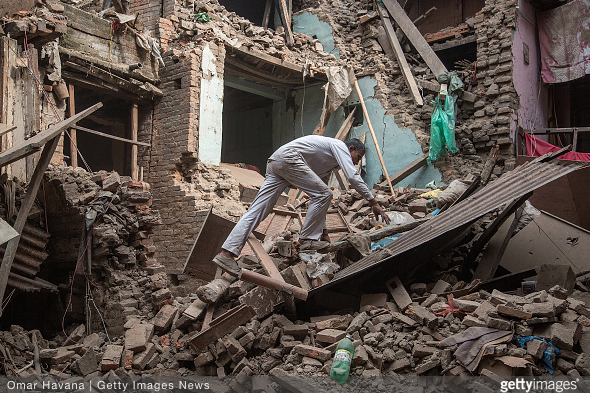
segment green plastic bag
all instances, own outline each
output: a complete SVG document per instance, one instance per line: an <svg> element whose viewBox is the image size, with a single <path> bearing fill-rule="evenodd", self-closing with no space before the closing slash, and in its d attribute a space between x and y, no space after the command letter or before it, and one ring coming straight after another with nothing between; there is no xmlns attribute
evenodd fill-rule
<svg viewBox="0 0 590 393"><path fill-rule="evenodd" d="M454 129L455 129L455 118L454 113L455 99L448 94L443 107L438 97L432 102L434 109L431 119L431 134L428 163L434 162L440 157L446 154L447 149L453 153L457 152Z"/></svg>
<svg viewBox="0 0 590 393"><path fill-rule="evenodd" d="M200 13L196 13L194 16L195 21L200 22L208 22L210 21L210 17L207 12L198 12Z"/></svg>

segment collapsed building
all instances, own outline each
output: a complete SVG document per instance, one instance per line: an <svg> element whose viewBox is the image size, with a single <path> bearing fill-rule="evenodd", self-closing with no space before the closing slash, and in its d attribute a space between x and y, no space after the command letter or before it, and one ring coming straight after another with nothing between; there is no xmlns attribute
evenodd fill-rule
<svg viewBox="0 0 590 393"><path fill-rule="evenodd" d="M546 60L553 17L581 14L585 1L399 1L368 2L278 1L207 1L71 1L2 5L1 87L3 218L17 230L6 242L1 273L7 301L2 313L5 373L100 376L112 372L120 375L320 375L328 373L335 344L348 333L355 341L354 375L544 375L588 375L588 309L578 295L586 290L584 255L590 222L582 200L588 170L582 163L530 157L542 143L570 144L577 161L587 152L586 112L580 103L587 85L584 71L563 72ZM327 221L333 244L323 255L307 255L292 247L305 215L307 196L291 189L257 230L240 259L244 275L239 281L223 275L209 262L262 183L267 157L283 143L313 133L339 138L363 138L368 149L362 173L378 199L395 219L393 227L383 227L337 173L331 181L335 195ZM480 364L458 358L440 343L468 329L484 327L512 333ZM432 118L443 108L454 122L455 154L433 151ZM525 227L508 243L523 215L544 222L556 249L541 248ZM544 352L553 346L561 349L550 372L542 363ZM349 88L339 100L331 94L342 78ZM525 281L537 282L531 293L513 293ZM515 335L541 337L520 345ZM521 236L529 248L511 247ZM460 189L444 199L454 180ZM274 279L272 288L253 273ZM533 212L526 199L543 212ZM431 192L447 183L447 191ZM246 389L237 381L231 389Z"/></svg>

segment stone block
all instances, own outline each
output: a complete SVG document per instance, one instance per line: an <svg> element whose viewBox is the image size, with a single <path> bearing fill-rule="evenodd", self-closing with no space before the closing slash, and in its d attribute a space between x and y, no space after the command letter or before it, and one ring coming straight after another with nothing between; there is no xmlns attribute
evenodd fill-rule
<svg viewBox="0 0 590 393"><path fill-rule="evenodd" d="M353 357L353 362L355 366L360 366L365 365L368 361L368 354L366 350L363 345L360 345L355 349Z"/></svg>
<svg viewBox="0 0 590 393"><path fill-rule="evenodd" d="M156 315L154 319L151 321L153 325L156 332L160 334L167 332L170 328L174 319L178 313L178 309L171 305L164 305Z"/></svg>
<svg viewBox="0 0 590 393"><path fill-rule="evenodd" d="M414 370L417 375L423 374L424 373L440 365L440 359L436 357L432 357L417 366Z"/></svg>
<svg viewBox="0 0 590 393"><path fill-rule="evenodd" d="M99 370L98 367L98 361L95 352L92 348L88 348L84 354L77 360L72 364L72 368L79 374L83 376L86 376Z"/></svg>
<svg viewBox="0 0 590 393"><path fill-rule="evenodd" d="M572 326L567 326L563 324L558 323L554 323L551 327L551 342L559 348L562 348L568 350L572 350L575 343L575 337L577 332L577 328Z"/></svg>
<svg viewBox="0 0 590 393"><path fill-rule="evenodd" d="M145 350L147 345L146 329L143 324L139 324L129 329L125 332L125 349L131 350L135 353L140 352Z"/></svg>
<svg viewBox="0 0 590 393"><path fill-rule="evenodd" d="M433 355L439 351L438 349L433 347L425 346L419 344L415 344L412 353L413 357L417 358L421 358Z"/></svg>
<svg viewBox="0 0 590 393"><path fill-rule="evenodd" d="M575 367L578 372L583 376L590 376L590 357L589 355L585 353L581 353L577 358L575 362Z"/></svg>
<svg viewBox="0 0 590 393"><path fill-rule="evenodd" d="M197 356L194 360L194 363L195 367L200 367L208 364L214 361L215 360L215 356L209 351L205 351Z"/></svg>
<svg viewBox="0 0 590 393"><path fill-rule="evenodd" d="M447 282L443 280L439 280L435 285L431 291L431 293L439 295L447 292L451 291L452 285Z"/></svg>
<svg viewBox="0 0 590 393"><path fill-rule="evenodd" d="M528 341L525 345L527 353L531 355L533 358L537 359L541 359L543 355L543 354L547 347L546 343L540 340L535 339L531 339L533 340Z"/></svg>
<svg viewBox="0 0 590 393"><path fill-rule="evenodd" d="M532 316L537 317L555 317L555 307L553 302L545 302L539 303L535 302L530 304L525 304L523 307L524 311L531 313Z"/></svg>
<svg viewBox="0 0 590 393"><path fill-rule="evenodd" d="M528 319L532 318L532 314L516 308L505 305L497 305L496 310L498 314L520 319Z"/></svg>
<svg viewBox="0 0 590 393"><path fill-rule="evenodd" d="M457 299L453 299L453 305L463 311L468 312L473 312L479 307L481 303L474 301Z"/></svg>
<svg viewBox="0 0 590 393"><path fill-rule="evenodd" d="M132 368L142 370L144 370L156 351L156 346L152 343L148 343L145 350L141 352L134 354L132 364Z"/></svg>
<svg viewBox="0 0 590 393"><path fill-rule="evenodd" d="M438 317L425 308L421 306L416 305L412 304L406 309L405 314L416 321L432 329L436 328L439 323Z"/></svg>
<svg viewBox="0 0 590 393"><path fill-rule="evenodd" d="M470 315L466 315L462 320L462 324L469 327L487 327L487 323L483 321L476 317Z"/></svg>
<svg viewBox="0 0 590 393"><path fill-rule="evenodd" d="M334 329L326 329L317 333L316 338L317 341L330 344L338 342L342 339L346 337L347 334L346 331Z"/></svg>
<svg viewBox="0 0 590 393"><path fill-rule="evenodd" d="M292 324L284 326L283 330L283 334L290 335L296 338L297 339L302 339L308 335L309 330L309 326L306 324L294 325L296 324Z"/></svg>
<svg viewBox="0 0 590 393"><path fill-rule="evenodd" d="M122 353L123 353L124 347L120 345L107 345L101 361L101 371L105 372L108 371L117 369L120 365Z"/></svg>
<svg viewBox="0 0 590 393"><path fill-rule="evenodd" d="M102 182L102 186L103 190L107 191L114 192L118 189L121 184L121 180L120 176L117 172L113 172L108 175L108 176L104 178Z"/></svg>
<svg viewBox="0 0 590 393"><path fill-rule="evenodd" d="M331 358L331 351L326 350L303 344L299 344L294 347L293 350L296 353L300 355L310 357L324 362Z"/></svg>

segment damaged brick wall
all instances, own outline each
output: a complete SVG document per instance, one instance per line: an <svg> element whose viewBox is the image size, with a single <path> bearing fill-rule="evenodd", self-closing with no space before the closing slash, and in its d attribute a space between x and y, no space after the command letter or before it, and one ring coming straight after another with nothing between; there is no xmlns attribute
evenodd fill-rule
<svg viewBox="0 0 590 393"><path fill-rule="evenodd" d="M156 245L158 261L171 268L182 268L211 204L216 204L215 211L223 216L236 220L244 211L239 199L239 187L228 171L215 166L207 166L197 162L200 88L202 75L201 66L202 46L197 46L184 51L171 50L164 54L165 66L162 71L162 88L165 97L155 106L153 137L148 177L154 194L154 207L160 210L164 226L155 229L153 238ZM225 48L208 41L208 45L218 60L217 70L222 73Z"/></svg>

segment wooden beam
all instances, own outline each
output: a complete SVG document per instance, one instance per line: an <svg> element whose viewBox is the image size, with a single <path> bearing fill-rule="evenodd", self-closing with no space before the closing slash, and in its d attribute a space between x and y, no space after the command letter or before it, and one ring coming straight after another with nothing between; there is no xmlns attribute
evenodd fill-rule
<svg viewBox="0 0 590 393"><path fill-rule="evenodd" d="M436 13L437 9L436 7L432 7L423 14L421 15L416 19L413 22L415 26L418 26L424 23L428 18Z"/></svg>
<svg viewBox="0 0 590 393"><path fill-rule="evenodd" d="M274 263L271 258L264 249L261 244L256 238L253 234L250 234L247 241L253 251L261 262L261 263L271 278L275 279L275 280L284 282L284 280L278 269Z"/></svg>
<svg viewBox="0 0 590 393"><path fill-rule="evenodd" d="M383 2L389 12L398 25L426 63L436 77L438 77L442 72L447 71L447 69L435 53L419 31L409 18L402 8L396 0L383 0Z"/></svg>
<svg viewBox="0 0 590 393"><path fill-rule="evenodd" d="M367 125L370 131L382 168L387 179L392 196L395 196L395 191L394 193L393 187L389 178L385 164L374 132L362 94L357 80L355 80L354 85L360 101L367 123Z"/></svg>
<svg viewBox="0 0 590 393"><path fill-rule="evenodd" d="M49 129L42 131L20 144L0 153L0 167L7 165L36 152L41 149L43 145L57 136L66 129L80 120L102 107L102 103L98 103L81 112L50 127Z"/></svg>
<svg viewBox="0 0 590 393"><path fill-rule="evenodd" d="M282 100L286 99L286 91L267 86L242 78L229 74L224 74L224 84L227 86L244 91L258 95L267 98L274 100Z"/></svg>
<svg viewBox="0 0 590 393"><path fill-rule="evenodd" d="M523 130L524 132L535 135L538 134L546 134L563 133L586 132L590 132L590 127L570 127L566 128L547 128L533 129Z"/></svg>
<svg viewBox="0 0 590 393"><path fill-rule="evenodd" d="M131 138L133 142L137 142L138 132L138 104L133 102L131 112ZM138 179L138 165L137 161L138 157L138 149L137 144L133 143L131 150L131 173L133 181Z"/></svg>
<svg viewBox="0 0 590 393"><path fill-rule="evenodd" d="M291 28L291 20L286 2L285 0L278 0L279 10L279 14L285 30L285 37L286 45L290 47L294 44L293 35Z"/></svg>
<svg viewBox="0 0 590 393"><path fill-rule="evenodd" d="M346 138L351 127L354 119L354 115L356 111L357 107L354 107L340 128L335 137L335 139L337 139L342 141L346 140Z"/></svg>
<svg viewBox="0 0 590 393"><path fill-rule="evenodd" d="M253 308L242 304L230 310L211 321L209 328L202 330L188 339L191 346L194 350L198 352L210 343L214 342L225 335L230 333L256 315Z"/></svg>
<svg viewBox="0 0 590 393"><path fill-rule="evenodd" d="M34 203L44 175L54 153L59 141L59 134L57 134L49 142L45 144L39 160L30 181L24 198L22 202L15 222L13 228L20 234L24 229L30 210ZM20 239L20 235L8 241L4 254L0 268L0 300L3 299L13 261L17 251ZM0 317L2 314L3 309L0 308Z"/></svg>
<svg viewBox="0 0 590 393"><path fill-rule="evenodd" d="M70 128L70 163L73 168L77 168L78 164L77 157L78 159L77 139L76 128ZM75 91L73 83L69 83L68 86L69 97L68 100L68 114L71 119L75 114Z"/></svg>
<svg viewBox="0 0 590 393"><path fill-rule="evenodd" d="M381 19L385 29L386 34L393 49L394 53L402 72L402 74L411 93L415 103L419 106L423 106L423 100L420 94L419 90L404 53L395 33L393 26L386 11L382 7L378 7Z"/></svg>
<svg viewBox="0 0 590 393"><path fill-rule="evenodd" d="M408 231L417 227L428 221L430 218L426 218L418 219L407 223L395 224L373 231L366 231L360 233L366 233L373 242L392 235ZM323 253L332 252L349 248L354 246L347 240L340 241L331 243L326 247L320 250Z"/></svg>
<svg viewBox="0 0 590 393"><path fill-rule="evenodd" d="M241 269L239 277L240 280L252 283L270 289L284 292L292 295L296 298L304 301L307 300L308 295L308 291L294 285L287 283L283 280L278 280L252 271L247 269Z"/></svg>
<svg viewBox="0 0 590 393"><path fill-rule="evenodd" d="M531 191L520 198L515 200L506 207L497 217L484 231L477 242L473 246L466 258L466 264L472 264L476 260L478 256L482 251L484 247L491 239L508 217L516 211L532 194ZM488 276L491 269L483 264L477 266L473 279L483 279L487 280L491 278L483 278Z"/></svg>
<svg viewBox="0 0 590 393"><path fill-rule="evenodd" d="M262 24L262 27L266 29L267 27L268 29L269 20L272 6L273 0L267 0L264 12Z"/></svg>
<svg viewBox="0 0 590 393"><path fill-rule="evenodd" d="M394 185L398 183L422 167L427 164L428 153L420 157L413 161L397 172L389 178L390 182ZM384 182L380 183L381 186L385 186L386 182L385 180Z"/></svg>
<svg viewBox="0 0 590 393"><path fill-rule="evenodd" d="M498 244L500 239L496 243L496 238L491 238L484 255L479 263L476 271L474 277L480 279L485 282L493 279L497 269L514 231L519 223L524 207L521 205L516 211L512 222L504 236L502 243Z"/></svg>
<svg viewBox="0 0 590 393"><path fill-rule="evenodd" d="M18 127L14 126L10 126L6 124L0 123L0 136L4 135L16 129Z"/></svg>
<svg viewBox="0 0 590 393"><path fill-rule="evenodd" d="M108 134L87 128L78 126L74 126L75 129L93 134L101 136L120 141L128 143L139 146L144 146L149 147L152 145L151 144L143 142L135 141L128 139Z"/></svg>

